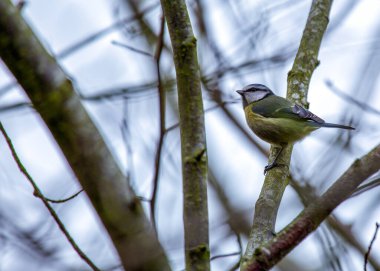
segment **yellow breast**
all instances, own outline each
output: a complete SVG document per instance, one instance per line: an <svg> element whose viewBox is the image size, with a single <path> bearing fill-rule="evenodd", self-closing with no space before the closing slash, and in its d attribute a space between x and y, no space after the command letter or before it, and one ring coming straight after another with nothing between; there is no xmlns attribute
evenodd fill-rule
<svg viewBox="0 0 380 271"><path fill-rule="evenodd" d="M300 120L302 121L286 118L267 118L260 115L254 113L248 105L245 109L246 120L248 125L255 134L263 140L269 143L282 146L288 143L292 143L302 139L313 131L320 127L311 126L307 121Z"/></svg>

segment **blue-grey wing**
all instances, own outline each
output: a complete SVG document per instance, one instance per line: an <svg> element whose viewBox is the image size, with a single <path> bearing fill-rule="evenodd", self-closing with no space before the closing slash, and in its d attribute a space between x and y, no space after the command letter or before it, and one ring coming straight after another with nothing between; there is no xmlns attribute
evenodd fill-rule
<svg viewBox="0 0 380 271"><path fill-rule="evenodd" d="M316 122L319 123L324 123L325 121L314 114L308 110L299 105L295 104L295 105L291 107L292 112L302 118L307 120L311 120Z"/></svg>
<svg viewBox="0 0 380 271"><path fill-rule="evenodd" d="M302 121L308 121L318 123L324 123L324 120L320 118L306 109L299 105L291 103L291 102L283 98L278 96L272 95L252 105L251 108L252 112L263 116L269 118L285 118Z"/></svg>

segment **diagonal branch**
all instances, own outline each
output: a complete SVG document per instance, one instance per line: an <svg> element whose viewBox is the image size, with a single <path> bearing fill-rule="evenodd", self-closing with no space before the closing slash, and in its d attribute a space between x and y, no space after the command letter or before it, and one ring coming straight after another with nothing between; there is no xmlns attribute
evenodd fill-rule
<svg viewBox="0 0 380 271"><path fill-rule="evenodd" d="M100 134L83 106L70 81L66 79L65 75L56 62L46 51L20 15L18 11L9 0L0 0L0 56L28 95L38 113L39 113L56 140L77 178L89 197L111 238L126 270L170 270L169 264L139 201L129 183L125 178Z"/></svg>
<svg viewBox="0 0 380 271"><path fill-rule="evenodd" d="M361 159L357 159L339 179L319 198L302 211L293 221L274 238L267 243L261 246L254 251L254 256L249 264L248 262L246 270L252 271L257 270L268 270L278 262L320 225L340 203L349 198L358 186L373 174L380 170L380 165L378 162L380 158L380 145L378 145Z"/></svg>
<svg viewBox="0 0 380 271"><path fill-rule="evenodd" d="M351 225L346 225L340 221L337 217L332 214L328 217L327 217L326 221L329 227L335 231L343 240L349 244L360 253L365 256L367 249L358 239L356 235L352 232ZM290 184L295 191L296 191L305 207L309 205L318 199L317 193L315 188L309 185L301 186L299 182L294 180L292 176L290 176ZM375 270L380 270L380 264L376 258L369 256L369 263L373 266ZM357 188L350 197L352 197L357 194L358 190ZM362 185L358 188L363 187Z"/></svg>

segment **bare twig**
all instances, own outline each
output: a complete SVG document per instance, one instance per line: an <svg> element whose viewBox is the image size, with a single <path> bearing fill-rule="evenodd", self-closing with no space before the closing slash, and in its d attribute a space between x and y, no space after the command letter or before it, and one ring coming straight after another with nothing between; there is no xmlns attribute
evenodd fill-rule
<svg viewBox="0 0 380 271"><path fill-rule="evenodd" d="M128 102L128 97L123 96L123 117L121 127L122 136L126 150L125 156L126 154L127 164L125 173L126 179L130 181L132 188L134 185L134 168L133 155L133 151L131 145L131 141L129 140L131 136L130 132L129 119Z"/></svg>
<svg viewBox="0 0 380 271"><path fill-rule="evenodd" d="M241 258L242 260L243 254L243 247L241 238L239 234L237 232L236 234L237 240L239 247L239 254L240 256L238 260L229 270L229 271L233 271L237 269L238 267L239 269Z"/></svg>
<svg viewBox="0 0 380 271"><path fill-rule="evenodd" d="M367 253L365 254L364 267L364 271L367 271L367 267L369 255L371 251L372 247L377 235L380 225L379 223L376 223L376 226L374 234L370 243L368 247Z"/></svg>
<svg viewBox="0 0 380 271"><path fill-rule="evenodd" d="M6 141L14 159L19 169L24 175L33 187L34 189L34 195L39 198L40 198L43 203L48 210L51 215L58 225L60 229L73 248L77 253L92 269L96 271L101 271L87 256L79 247L75 242L67 230L55 211L50 205L47 199L43 195L36 183L23 165L17 154L17 153L11 141L11 140L0 121L0 128L1 132L6 140Z"/></svg>
<svg viewBox="0 0 380 271"><path fill-rule="evenodd" d="M130 22L135 20L141 15L151 11L159 5L157 3L153 3L153 4L147 7L138 14L135 14L131 17L118 21L110 26L99 31L83 39L77 43L72 45L58 53L56 56L58 58L64 58L68 56L78 50L84 47L85 45L90 43L100 38L101 37L106 35L113 31L117 28L121 27Z"/></svg>
<svg viewBox="0 0 380 271"><path fill-rule="evenodd" d="M157 83L155 80L154 82L150 82L145 84L134 86L119 87L117 88L107 89L100 91L96 94L87 96L81 95L81 99L88 101L101 101L104 99L122 98L139 97L143 96L145 97L150 95L157 94L154 92L153 94L154 89L157 87ZM171 82L174 84L174 81Z"/></svg>
<svg viewBox="0 0 380 271"><path fill-rule="evenodd" d="M5 85L0 88L0 96L4 95L5 94L10 90L13 89L13 88L18 86L18 83L16 82L11 82Z"/></svg>
<svg viewBox="0 0 380 271"><path fill-rule="evenodd" d="M159 109L160 135L159 140L156 151L155 162L155 171L153 179L153 189L151 199L150 214L151 212L151 220L154 228L157 234L155 212L156 205L159 180L160 169L161 163L161 155L163 147L165 132L166 121L165 120L166 116L165 112L166 108L165 102L166 98L164 86L163 86L161 77L160 64L161 55L163 47L163 41L165 29L165 20L162 16L161 21L160 32L158 36L159 38L157 42L156 52L154 57L156 62L156 70L158 86L159 102Z"/></svg>
<svg viewBox="0 0 380 271"><path fill-rule="evenodd" d="M380 115L380 111L375 108L374 108L367 104L359 101L356 99L345 93L337 87L335 86L331 80L326 80L325 83L332 91L332 93L357 106L361 109L367 112L372 113L378 115Z"/></svg>
<svg viewBox="0 0 380 271"><path fill-rule="evenodd" d="M80 194L80 193L84 191L82 188L81 190L69 197L64 199L56 200L55 200L45 197L43 198L49 202L54 203L63 203L68 201L74 198ZM39 195L37 194L34 195L37 197L39 197Z"/></svg>
<svg viewBox="0 0 380 271"><path fill-rule="evenodd" d="M32 107L32 104L29 102L18 102L13 104L7 105L3 105L5 106L0 107L0 111L1 113L16 109L27 107Z"/></svg>
<svg viewBox="0 0 380 271"><path fill-rule="evenodd" d="M241 252L239 251L237 252L236 252L224 254L217 255L210 258L210 261L212 261L219 258L229 257L232 256L241 255Z"/></svg>
<svg viewBox="0 0 380 271"><path fill-rule="evenodd" d="M119 46L123 48L125 48L132 51L148 57L151 57L152 59L153 55L152 54L139 49L133 47L122 43L117 41L112 41L111 43L114 45Z"/></svg>
<svg viewBox="0 0 380 271"><path fill-rule="evenodd" d="M380 185L380 177L377 177L369 182L357 188L354 193L353 193L351 197L354 197L359 195Z"/></svg>

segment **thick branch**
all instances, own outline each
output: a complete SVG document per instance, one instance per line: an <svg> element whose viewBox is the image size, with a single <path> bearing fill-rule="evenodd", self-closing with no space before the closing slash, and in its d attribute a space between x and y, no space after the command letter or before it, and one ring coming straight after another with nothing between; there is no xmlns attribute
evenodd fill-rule
<svg viewBox="0 0 380 271"><path fill-rule="evenodd" d="M177 81L181 137L182 165L183 180L184 208L185 253L187 270L200 270L204 271L209 270L209 247L208 224L207 191L207 164L206 145L204 121L204 114L200 84L200 78L196 47L196 40L192 31L191 25L185 2L181 0L161 0L170 35L173 50Z"/></svg>
<svg viewBox="0 0 380 271"><path fill-rule="evenodd" d="M70 82L54 60L45 50L9 0L0 0L0 56L24 89L59 145L67 160L90 199L115 245L125 270L170 270L169 265L162 249L155 236L149 223L146 218L141 205L113 158L97 129L94 125L81 103Z"/></svg>
<svg viewBox="0 0 380 271"><path fill-rule="evenodd" d="M336 232L343 240L349 244L364 256L368 249L359 241L357 237L353 232L350 225L346 225L341 222L336 216L330 215L326 220L328 226ZM290 176L290 184L295 191L296 191L300 198L304 206L307 206L316 201L318 198L315 188L309 185L301 186L298 182L294 180ZM377 259L373 256L369 256L368 260L375 270L380 270L380 265ZM356 189L354 193L351 197L359 190Z"/></svg>
<svg viewBox="0 0 380 271"><path fill-rule="evenodd" d="M378 162L380 158L380 145L378 145L366 155L361 158L356 160L344 174L318 199L302 211L294 221L269 242L256 249L254 257L246 270L252 271L257 270L268 270L273 266L292 250L297 245L319 226L340 203L349 198L356 188L370 176L380 170L380 165Z"/></svg>
<svg viewBox="0 0 380 271"><path fill-rule="evenodd" d="M301 41L292 69L289 73L288 78L288 87L287 98L292 101L306 105L307 92L312 74L318 63L318 53L323 35L327 27L329 14L332 2L332 0L313 0ZM292 149L292 145L289 145L279 158L279 163L286 166L277 167L269 171L266 177L258 200L256 204L254 218L249 240L245 254L242 260L241 269L245 270L246 264L252 257L256 248L262 244L272 239L275 227L277 212L284 192L287 185L287 177L289 173L289 167ZM275 154L275 147L272 146L269 160L272 160Z"/></svg>

